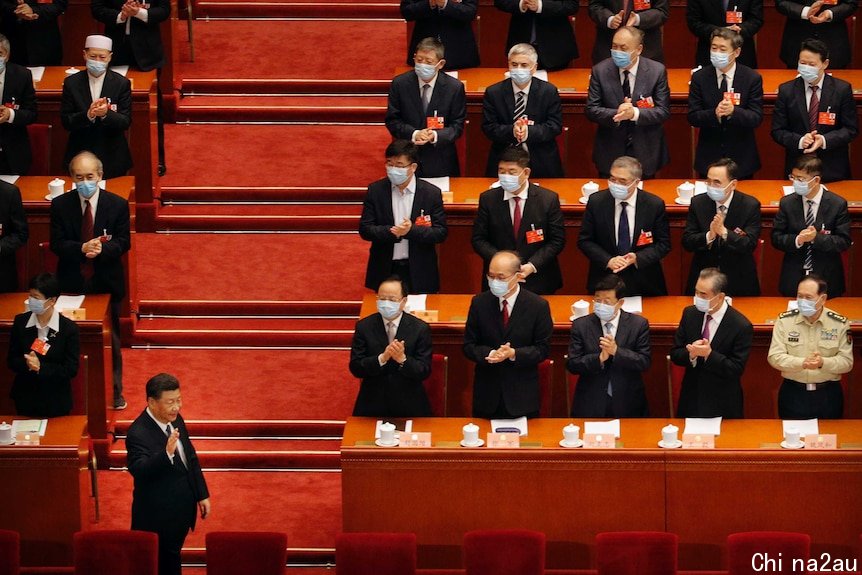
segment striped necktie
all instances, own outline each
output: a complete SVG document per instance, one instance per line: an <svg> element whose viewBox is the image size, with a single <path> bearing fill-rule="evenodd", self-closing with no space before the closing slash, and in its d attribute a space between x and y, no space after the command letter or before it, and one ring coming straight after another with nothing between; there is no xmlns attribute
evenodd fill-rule
<svg viewBox="0 0 862 575"><path fill-rule="evenodd" d="M804 260L803 269L810 273L813 269L813 242L809 242L804 245L806 250ZM807 206L805 220L806 228L814 225L815 220L814 211L814 200L807 200Z"/></svg>

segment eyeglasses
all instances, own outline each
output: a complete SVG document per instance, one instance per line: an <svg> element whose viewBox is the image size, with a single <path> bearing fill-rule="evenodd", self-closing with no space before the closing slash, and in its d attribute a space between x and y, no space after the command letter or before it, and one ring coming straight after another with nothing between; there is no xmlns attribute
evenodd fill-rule
<svg viewBox="0 0 862 575"><path fill-rule="evenodd" d="M792 174L788 174L788 180L803 183L809 183L817 177L818 176L809 177L811 178L806 179L806 176L795 176Z"/></svg>

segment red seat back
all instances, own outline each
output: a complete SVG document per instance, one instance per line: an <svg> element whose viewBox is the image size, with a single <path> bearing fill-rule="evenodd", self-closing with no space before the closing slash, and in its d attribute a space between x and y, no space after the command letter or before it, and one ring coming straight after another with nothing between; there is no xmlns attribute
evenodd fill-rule
<svg viewBox="0 0 862 575"><path fill-rule="evenodd" d="M773 569L769 572L788 574L800 572L793 569L793 559L801 559L806 563L810 556L810 536L802 533L760 531L738 533L729 535L727 539L728 567L729 575L754 575L763 571L755 571L755 566L760 567L757 563L752 561L754 554L758 553L773 558L782 557L781 569Z"/></svg>
<svg viewBox="0 0 862 575"><path fill-rule="evenodd" d="M466 575L544 575L546 539L544 533L526 530L475 530L465 534L463 544L464 562Z"/></svg>
<svg viewBox="0 0 862 575"><path fill-rule="evenodd" d="M566 384L567 406L567 416L572 413L577 386L579 380L579 376L566 370Z"/></svg>
<svg viewBox="0 0 862 575"><path fill-rule="evenodd" d="M416 575L417 546L415 533L344 533L336 536L336 575Z"/></svg>
<svg viewBox="0 0 862 575"><path fill-rule="evenodd" d="M52 126L49 124L38 124L34 123L27 126L28 136L29 136L32 160L30 168L26 175L33 176L43 176L50 175L51 137Z"/></svg>
<svg viewBox="0 0 862 575"><path fill-rule="evenodd" d="M685 367L674 364L671 360L670 355L666 355L667 371L667 380L669 399L670 410L669 417L674 418L678 409L678 404L683 380L685 373Z"/></svg>
<svg viewBox="0 0 862 575"><path fill-rule="evenodd" d="M676 534L661 532L609 532L596 535L596 550L598 575L677 575L677 558L678 538Z"/></svg>
<svg viewBox="0 0 862 575"><path fill-rule="evenodd" d="M446 417L447 386L448 374L448 356L440 354L432 354L431 374L422 382L430 403L432 414L435 417Z"/></svg>
<svg viewBox="0 0 862 575"><path fill-rule="evenodd" d="M16 531L0 530L0 575L18 575L20 567L20 536Z"/></svg>
<svg viewBox="0 0 862 575"><path fill-rule="evenodd" d="M79 356L79 367L77 375L72 379L71 383L73 404L71 414L74 415L88 415L88 387L89 383L88 374L89 367L88 363L89 359L88 355L84 354Z"/></svg>
<svg viewBox="0 0 862 575"><path fill-rule="evenodd" d="M52 273L56 273L58 265L58 257L50 248L50 242L39 242L39 249L41 264L40 269L37 273L47 272Z"/></svg>
<svg viewBox="0 0 862 575"><path fill-rule="evenodd" d="M539 364L538 371L540 394L540 417L546 418L551 417L552 405L553 375L553 360L547 359Z"/></svg>
<svg viewBox="0 0 862 575"><path fill-rule="evenodd" d="M207 533L205 538L206 552L206 575L283 575L287 558L287 534L278 532L234 532L223 531Z"/></svg>
<svg viewBox="0 0 862 575"><path fill-rule="evenodd" d="M154 533L142 531L120 530L101 530L74 533L73 542L74 575L158 575L158 536Z"/></svg>

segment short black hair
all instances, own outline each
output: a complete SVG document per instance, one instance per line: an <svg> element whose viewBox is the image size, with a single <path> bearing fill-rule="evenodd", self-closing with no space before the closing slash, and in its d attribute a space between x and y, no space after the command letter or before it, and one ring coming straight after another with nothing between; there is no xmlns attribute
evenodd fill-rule
<svg viewBox="0 0 862 575"><path fill-rule="evenodd" d="M828 285L825 279L821 276L817 274L811 273L800 280L799 284L800 284L806 281L814 281L817 285L817 290L818 296L827 293L828 289Z"/></svg>
<svg viewBox="0 0 862 575"><path fill-rule="evenodd" d="M509 162L518 164L520 167L525 168L529 167L530 159L529 153L521 147L509 147L504 149L499 158L498 163Z"/></svg>
<svg viewBox="0 0 862 575"><path fill-rule="evenodd" d="M146 392L147 398L160 399L163 392L176 390L180 388L180 384L177 378L171 374L163 373L159 373L148 380L146 384Z"/></svg>
<svg viewBox="0 0 862 575"><path fill-rule="evenodd" d="M48 299L59 297L61 293L58 281L55 275L51 273L40 273L30 279L28 286L28 290L37 290Z"/></svg>
<svg viewBox="0 0 862 575"><path fill-rule="evenodd" d="M616 274L608 274L597 281L594 288L594 293L601 291L607 291L614 290L616 299L622 299L625 295L625 291L626 287L624 281Z"/></svg>
<svg viewBox="0 0 862 575"><path fill-rule="evenodd" d="M732 159L728 158L722 158L708 165L707 172L708 172L710 168L717 167L725 167L728 179L732 180L737 179L738 170L738 166L736 162Z"/></svg>
<svg viewBox="0 0 862 575"><path fill-rule="evenodd" d="M804 172L813 176L821 176L822 172L822 160L813 154L805 154L798 157L795 162L793 168Z"/></svg>
<svg viewBox="0 0 862 575"><path fill-rule="evenodd" d="M391 275L380 282L380 286L381 284L394 282L400 285L402 297L406 297L409 295L408 290L403 280L400 276L396 275Z"/></svg>
<svg viewBox="0 0 862 575"><path fill-rule="evenodd" d="M818 54L823 62L829 59L829 49L826 43L819 39L807 38L801 44L800 51L806 51Z"/></svg>
<svg viewBox="0 0 862 575"><path fill-rule="evenodd" d="M387 159L401 156L405 156L409 159L411 163L418 163L418 157L419 153L418 148L415 144L408 140L398 139L391 142L387 147L385 151L385 158Z"/></svg>

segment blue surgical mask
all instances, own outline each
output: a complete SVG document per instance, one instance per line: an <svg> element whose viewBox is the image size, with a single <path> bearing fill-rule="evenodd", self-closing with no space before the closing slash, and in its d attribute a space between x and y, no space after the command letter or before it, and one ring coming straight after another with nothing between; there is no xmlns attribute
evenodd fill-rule
<svg viewBox="0 0 862 575"><path fill-rule="evenodd" d="M387 177L393 185L399 186L405 183L409 177L409 168L392 166L386 166Z"/></svg>
<svg viewBox="0 0 862 575"><path fill-rule="evenodd" d="M820 69L817 67L799 63L797 70L799 74L803 79L806 83L811 84L816 83L820 75Z"/></svg>
<svg viewBox="0 0 862 575"><path fill-rule="evenodd" d="M31 296L28 299L28 309L35 314L39 315L45 312L45 300L41 300Z"/></svg>
<svg viewBox="0 0 862 575"><path fill-rule="evenodd" d="M400 302L396 302L387 300L377 300L377 309L383 318L389 320L394 319L400 312Z"/></svg>
<svg viewBox="0 0 862 575"><path fill-rule="evenodd" d="M721 188L711 186L707 186L707 194L709 198L716 202L722 202L725 196L725 192L730 183L727 187Z"/></svg>
<svg viewBox="0 0 862 575"><path fill-rule="evenodd" d="M698 311L703 313L707 313L710 309L711 299L703 298L697 297L699 296L694 296L694 304Z"/></svg>
<svg viewBox="0 0 862 575"><path fill-rule="evenodd" d="M530 80L532 76L532 72L531 69L521 68L510 68L509 71L511 79L519 86L523 86L527 84Z"/></svg>
<svg viewBox="0 0 862 575"><path fill-rule="evenodd" d="M797 180L793 180L792 184L794 192L799 195L804 197L808 195L811 191L809 187L811 180L801 182Z"/></svg>
<svg viewBox="0 0 862 575"><path fill-rule="evenodd" d="M599 302L594 302L594 313L602 322L606 322L612 320L616 313L616 306Z"/></svg>
<svg viewBox="0 0 862 575"><path fill-rule="evenodd" d="M797 298L797 305L800 312L802 316L808 318L814 316L817 312L817 300L813 301L801 298Z"/></svg>
<svg viewBox="0 0 862 575"><path fill-rule="evenodd" d="M504 296L510 291L509 282L505 280L493 279L488 280L489 289L493 295L499 298Z"/></svg>
<svg viewBox="0 0 862 575"><path fill-rule="evenodd" d="M98 182L94 181L85 180L83 181L76 182L76 189L78 193L86 199L92 198L96 192L98 187Z"/></svg>
<svg viewBox="0 0 862 575"><path fill-rule="evenodd" d="M511 193L517 191L521 186L520 175L503 174L498 174L498 178L502 188L506 191Z"/></svg>
<svg viewBox="0 0 862 575"><path fill-rule="evenodd" d="M612 182L609 182L608 187L611 194L615 199L620 200L624 200L629 196L630 192L629 186Z"/></svg>
<svg viewBox="0 0 862 575"><path fill-rule="evenodd" d="M415 63L414 69L416 73L419 78L426 82L430 81L436 75L437 71L437 67L433 65L421 63Z"/></svg>
<svg viewBox="0 0 862 575"><path fill-rule="evenodd" d="M730 54L722 52L710 51L710 61L713 66L718 69L723 69L727 67L730 63Z"/></svg>
<svg viewBox="0 0 862 575"><path fill-rule="evenodd" d="M632 61L632 57L631 53L625 51L619 50L611 50L611 56L614 63L618 68L625 68L631 65Z"/></svg>
<svg viewBox="0 0 862 575"><path fill-rule="evenodd" d="M104 74L108 67L108 63L90 59L86 59L86 65L88 72L94 76L98 77Z"/></svg>

